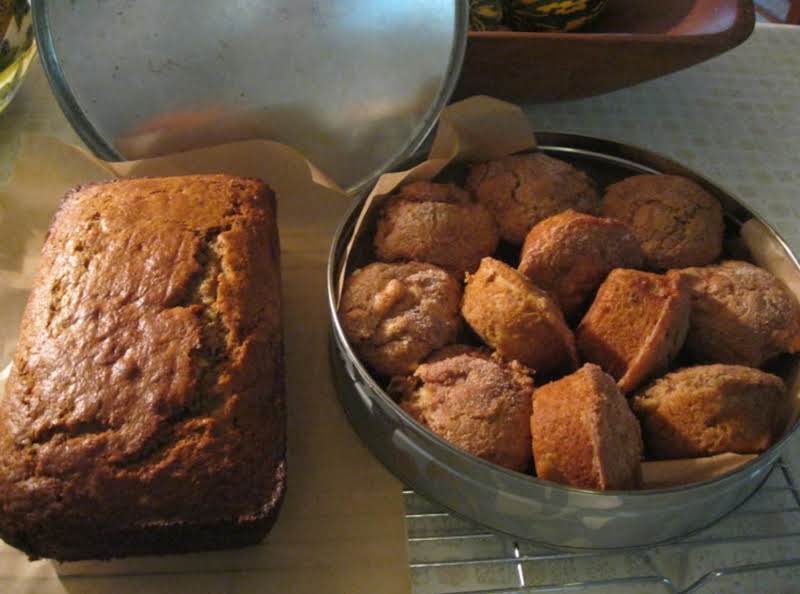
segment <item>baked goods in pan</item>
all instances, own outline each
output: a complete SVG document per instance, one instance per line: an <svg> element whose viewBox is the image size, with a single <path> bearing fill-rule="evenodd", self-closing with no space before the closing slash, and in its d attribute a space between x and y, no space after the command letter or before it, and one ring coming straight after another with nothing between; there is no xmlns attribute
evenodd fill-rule
<svg viewBox="0 0 800 594"><path fill-rule="evenodd" d="M31 556L69 560L227 548L261 541L277 516L286 486L284 375L282 348L279 252L274 195L263 182L222 175L120 180L88 185L67 193L53 222L42 253L37 279L24 315L12 371L0 403L0 538Z"/></svg>
<svg viewBox="0 0 800 594"><path fill-rule="evenodd" d="M641 248L628 225L618 220L595 216L568 210L537 223L528 233L523 246L518 269L536 284L556 297L567 320L574 320L582 314L597 289L613 268L640 268L645 258Z"/></svg>
<svg viewBox="0 0 800 594"><path fill-rule="evenodd" d="M482 258L493 254L499 241L497 226L490 212L482 205L471 200L469 193L453 184L440 184L424 181L417 181L402 187L383 209L380 215L374 240L375 253L378 260L389 262L410 260L428 262L439 266L453 273L461 280L465 272L474 272Z"/></svg>
<svg viewBox="0 0 800 594"><path fill-rule="evenodd" d="M684 343L689 322L689 293L681 277L677 272L663 275L628 269L614 269L602 284L592 305L576 330L576 341L581 356L586 360L597 364L616 379L622 392L629 392L648 379L666 371L669 365Z"/></svg>
<svg viewBox="0 0 800 594"><path fill-rule="evenodd" d="M639 486L641 479L642 440L639 424L613 379L594 364L585 364L582 368L572 374L538 388L534 392L533 414L531 420L534 458L537 476L542 479L582 488L602 490L634 489Z"/></svg>
<svg viewBox="0 0 800 594"><path fill-rule="evenodd" d="M465 320L480 337L503 357L517 360L543 376L562 370L572 371L578 365L573 334L568 327L556 303L548 293L537 287L515 269L493 258L484 258L475 274L468 275L463 299L462 312Z"/></svg>
<svg viewBox="0 0 800 594"><path fill-rule="evenodd" d="M590 178L556 159L534 152L470 166L466 180L471 199L452 184L411 183L389 199L379 216L374 255L388 259L425 258L455 274L467 270L460 312L472 331L447 339L479 346L449 346L395 374L387 389L409 415L450 442L489 461L524 473L531 459L520 455L520 415L508 413L509 394L519 395L519 383L509 389L509 365L523 369L527 386L533 373L543 386L534 390L530 432L534 465L540 478L589 489L635 489L641 487L642 430L624 395L640 393L642 422L661 422L654 434L651 458L709 456L727 451L762 452L787 425L780 396L786 389L773 383L746 379L739 371L719 372L704 402L691 401L692 387L677 386L678 396L642 397L682 371L664 377L678 362L713 359L715 346L757 366L779 353L800 351L800 305L782 284L760 269L755 275L743 263L708 265L722 254L724 227L720 202L698 184L686 178L666 175L638 175L610 186L601 209ZM440 228L469 227L463 211L442 209L470 204L472 198L487 208L497 222L502 239L475 269L474 260L489 250L488 243L466 257L468 239L437 243ZM752 432L743 428L745 421L709 414L721 392L734 385L766 394L761 418L754 414ZM657 448L670 447L683 428L704 443L697 450L681 449L656 454ZM698 317L696 346L687 342L692 308L691 283ZM658 421L650 409L658 403L676 420ZM459 171L450 170L443 179L461 179ZM703 266L674 267L683 262L703 262ZM409 252L387 255L397 244ZM719 446L708 446L710 434L718 436ZM483 242L486 236L473 230L468 233ZM579 321L574 335L567 324ZM521 254L515 249L524 236ZM587 364L576 372L581 359Z"/></svg>
<svg viewBox="0 0 800 594"><path fill-rule="evenodd" d="M767 449L781 429L778 416L786 396L786 387L779 377L748 367L733 365L714 364L687 368L670 373L654 382L635 396L631 405L642 424L648 455L658 458L681 458L713 455L725 452L756 453Z"/></svg>
<svg viewBox="0 0 800 594"><path fill-rule="evenodd" d="M608 187L602 202L601 210L604 215L624 221L630 225L644 250L647 267L658 271L667 269L710 264L721 255L724 228L721 205L718 200L693 181L683 177L670 175L637 175L623 180Z"/></svg>
<svg viewBox="0 0 800 594"><path fill-rule="evenodd" d="M451 443L476 456L513 470L525 471L529 468L531 459L530 434L531 403L533 391L531 372L515 361L509 362L484 350L458 345L444 348L418 367L412 376L393 378L388 391L412 417Z"/></svg>
<svg viewBox="0 0 800 594"><path fill-rule="evenodd" d="M593 181L587 175L570 164L540 152L510 156L494 161L476 164L471 167L466 183L467 189L494 214L499 226L501 238L515 244L521 244L530 229L541 220L568 209L591 213L597 212L599 200Z"/></svg>
<svg viewBox="0 0 800 594"><path fill-rule="evenodd" d="M758 367L779 353L800 351L800 306L797 299L784 284L767 271L744 261L725 261L718 265L685 269L680 273L686 278L691 297L691 319L686 344L688 352L699 361L737 364Z"/></svg>
<svg viewBox="0 0 800 594"><path fill-rule="evenodd" d="M461 287L454 277L439 267L427 263L412 262L401 264L373 263L353 273L346 279L339 308L339 315L345 332L358 354L378 373L391 376L411 373L432 351L455 341L460 325L459 309L461 301Z"/></svg>

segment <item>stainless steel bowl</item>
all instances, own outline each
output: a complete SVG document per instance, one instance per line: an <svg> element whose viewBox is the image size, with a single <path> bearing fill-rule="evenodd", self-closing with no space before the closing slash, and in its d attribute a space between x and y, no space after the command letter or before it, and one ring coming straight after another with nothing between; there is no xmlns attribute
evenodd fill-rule
<svg viewBox="0 0 800 594"><path fill-rule="evenodd" d="M353 353L337 317L336 302L341 274L365 264L369 255L368 232L358 238L347 262L344 255L363 201L353 206L334 238L328 265L328 296L332 322L330 357L341 403L357 433L381 462L405 484L456 513L502 533L553 546L573 548L620 548L650 545L683 536L712 524L747 499L765 479L798 424L766 452L735 471L716 479L675 488L641 491L598 492L562 486L499 467L459 450L410 418L384 391ZM541 151L571 162L588 171L602 185L639 173L671 173L694 179L719 199L725 212L728 232L735 232L747 219L758 218L775 238L788 262L797 269L797 260L775 231L742 203L717 186L674 161L642 149L596 138L556 133L538 133Z"/></svg>

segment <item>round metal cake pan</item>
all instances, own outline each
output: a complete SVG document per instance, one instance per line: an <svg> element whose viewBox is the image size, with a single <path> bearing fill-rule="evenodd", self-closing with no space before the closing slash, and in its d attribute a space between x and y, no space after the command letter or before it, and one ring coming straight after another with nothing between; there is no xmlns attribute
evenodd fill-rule
<svg viewBox="0 0 800 594"><path fill-rule="evenodd" d="M789 439L798 431L798 423L767 451L734 471L715 479L684 486L652 490L599 492L563 486L491 464L456 448L413 420L389 397L356 356L343 331L336 312L337 296L343 266L348 271L366 264L370 248L359 239L345 263L346 248L364 199L354 204L334 238L328 264L328 297L332 323L330 358L339 398L354 429L377 458L406 485L450 510L491 529L523 539L557 547L601 549L622 548L652 545L677 538L713 524L747 499L766 478ZM793 269L800 269L797 260L777 233L746 205L701 176L674 161L644 149L589 137L556 133L538 133L540 149L553 156L570 161L587 170L602 185L639 173L661 173L681 175L694 179L721 201L729 229L735 229L753 217L764 225Z"/></svg>

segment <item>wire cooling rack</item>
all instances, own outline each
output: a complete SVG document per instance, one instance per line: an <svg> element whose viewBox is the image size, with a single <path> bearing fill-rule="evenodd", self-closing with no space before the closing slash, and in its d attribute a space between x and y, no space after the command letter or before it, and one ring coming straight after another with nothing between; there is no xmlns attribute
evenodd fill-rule
<svg viewBox="0 0 800 594"><path fill-rule="evenodd" d="M411 490L404 490L412 581L415 594L485 594L575 592L622 594L644 593L675 594L747 593L794 594L800 592L800 492L787 466L779 460L762 487L739 508L710 527L685 539L647 549L625 551L567 552L499 535L471 522L452 515Z"/></svg>

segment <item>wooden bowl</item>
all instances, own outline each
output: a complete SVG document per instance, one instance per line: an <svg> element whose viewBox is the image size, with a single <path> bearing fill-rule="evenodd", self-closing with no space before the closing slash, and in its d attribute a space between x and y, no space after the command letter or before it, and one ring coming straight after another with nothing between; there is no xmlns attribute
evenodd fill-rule
<svg viewBox="0 0 800 594"><path fill-rule="evenodd" d="M574 99L601 94L643 82L702 62L733 48L747 39L754 28L755 14L752 0L609 0L606 10L593 24L577 33L530 33L503 31L471 32L456 97L483 94L519 101L550 101Z"/></svg>

